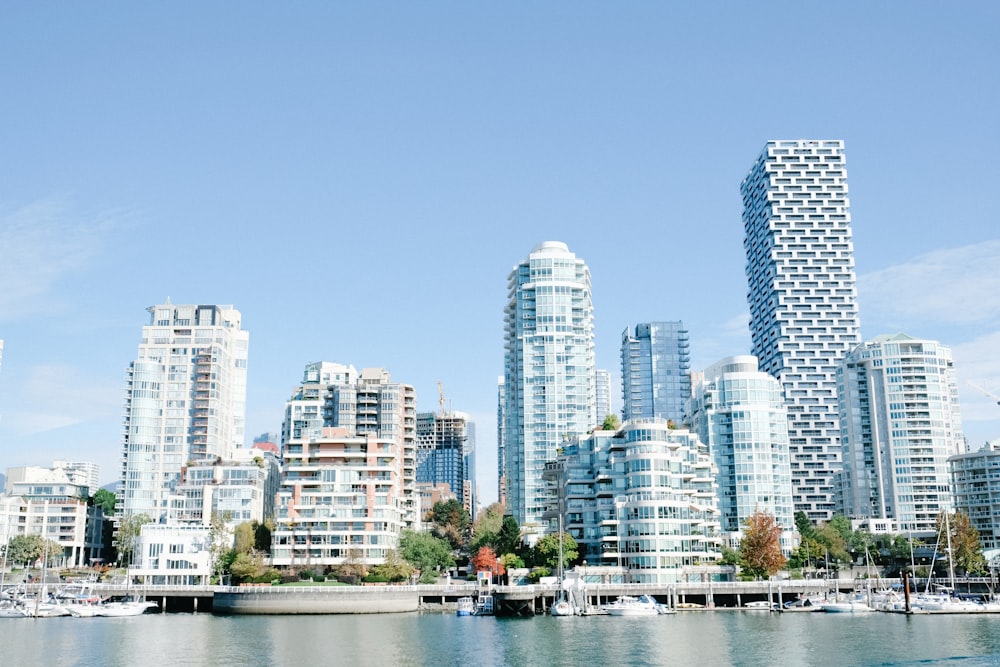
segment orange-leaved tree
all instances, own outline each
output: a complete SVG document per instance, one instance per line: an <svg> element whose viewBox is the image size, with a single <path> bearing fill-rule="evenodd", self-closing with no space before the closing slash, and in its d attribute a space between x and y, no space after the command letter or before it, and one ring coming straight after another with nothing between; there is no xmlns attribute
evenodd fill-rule
<svg viewBox="0 0 1000 667"><path fill-rule="evenodd" d="M740 544L740 555L744 573L754 578L774 575L786 565L788 559L782 554L780 539L782 528L776 521L774 516L762 510L758 509L744 521L744 529Z"/></svg>

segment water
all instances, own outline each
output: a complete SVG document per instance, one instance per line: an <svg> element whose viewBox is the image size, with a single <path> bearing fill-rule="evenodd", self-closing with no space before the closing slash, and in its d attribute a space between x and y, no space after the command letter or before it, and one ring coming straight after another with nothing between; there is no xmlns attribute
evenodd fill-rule
<svg viewBox="0 0 1000 667"><path fill-rule="evenodd" d="M259 665L450 666L509 665L515 667L699 665L780 666L810 665L837 666L878 665L979 667L1000 664L1000 615L908 616L887 614L778 614L738 612L680 613L672 616L503 619L434 614L307 616L215 616L208 614L152 614L131 618L74 618L22 619L0 618L0 665L7 667L46 665L70 666L201 665L250 667Z"/></svg>

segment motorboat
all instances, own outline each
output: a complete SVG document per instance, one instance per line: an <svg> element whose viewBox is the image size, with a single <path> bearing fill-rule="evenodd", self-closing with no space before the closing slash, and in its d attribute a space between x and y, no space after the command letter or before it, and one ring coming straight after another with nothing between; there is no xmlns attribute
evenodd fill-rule
<svg viewBox="0 0 1000 667"><path fill-rule="evenodd" d="M474 615L476 608L475 602L472 597L460 597L457 602L457 616L469 616Z"/></svg>
<svg viewBox="0 0 1000 667"><path fill-rule="evenodd" d="M660 604L648 596L644 595L640 597L626 596L620 596L613 602L604 605L603 609L608 615L615 616L654 616L660 614Z"/></svg>
<svg viewBox="0 0 1000 667"><path fill-rule="evenodd" d="M122 617L137 616L144 613L149 609L156 608L158 603L135 598L127 598L122 600L105 602L98 605L99 609L98 616L113 617Z"/></svg>
<svg viewBox="0 0 1000 667"><path fill-rule="evenodd" d="M866 613L874 611L869 605L865 599L860 596L856 595L851 597L831 600L822 603L822 608L824 612L835 613Z"/></svg>

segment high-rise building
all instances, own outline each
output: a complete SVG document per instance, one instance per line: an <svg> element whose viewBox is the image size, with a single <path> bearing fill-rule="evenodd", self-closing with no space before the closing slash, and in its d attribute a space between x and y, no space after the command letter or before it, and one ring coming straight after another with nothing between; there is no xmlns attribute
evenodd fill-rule
<svg viewBox="0 0 1000 667"><path fill-rule="evenodd" d="M738 544L745 520L759 509L771 514L782 529L781 541L783 552L790 553L796 546L788 440L788 418L781 387L775 378L758 370L757 358L746 355L726 358L697 374L689 411L692 428L707 447L718 469L719 495L722 529L731 535L730 544Z"/></svg>
<svg viewBox="0 0 1000 667"><path fill-rule="evenodd" d="M282 425L281 442L282 446L291 439L309 439L320 435L324 426L323 401L328 388L332 385L353 385L357 379L357 371L353 366L330 362L321 361L307 364L304 371L302 382L293 393L292 397L286 402L285 416Z"/></svg>
<svg viewBox="0 0 1000 667"><path fill-rule="evenodd" d="M690 374L689 334L682 321L663 321L638 324L625 330L622 335L621 356L622 387L624 402L623 416L625 421L656 418L672 420L679 425L683 420L691 389Z"/></svg>
<svg viewBox="0 0 1000 667"><path fill-rule="evenodd" d="M292 438L282 451L285 474L276 502L276 528L272 535L272 563L303 567L338 565L350 560L368 565L382 562L389 551L397 547L402 530L416 526L418 502L416 490L416 395L412 386L393 382L388 371L378 368L364 368L354 383L329 386L324 398L324 427L318 438Z"/></svg>
<svg viewBox="0 0 1000 667"><path fill-rule="evenodd" d="M662 419L625 422L617 432L598 430L567 445L558 461L549 463L550 476L564 503L553 502L553 508L563 506L565 530L577 541L579 553L589 566L606 571L610 581L633 583L669 583L689 580L689 575L700 577L707 572L704 567L720 559L722 542L719 531L717 472L706 448L693 431L674 427Z"/></svg>
<svg viewBox="0 0 1000 667"><path fill-rule="evenodd" d="M605 369L596 369L595 374L595 415L598 422L602 422L607 416L612 414L611 401L611 389L610 372Z"/></svg>
<svg viewBox="0 0 1000 667"><path fill-rule="evenodd" d="M475 429L470 417L465 413L454 411L443 410L439 413L429 412L417 414L416 428L417 448L416 484L434 487L445 483L456 499L460 501L472 517L475 513L475 482L474 478L475 464Z"/></svg>
<svg viewBox="0 0 1000 667"><path fill-rule="evenodd" d="M506 506L505 458L505 415L506 393L505 388L504 379L501 375L498 379L498 383L497 432L497 497L500 504Z"/></svg>
<svg viewBox="0 0 1000 667"><path fill-rule="evenodd" d="M962 452L964 447L955 374L950 349L934 341L915 339L905 334L877 337L854 348L842 362L839 375L841 434L843 445L843 511L850 518L894 519L898 531L934 533L938 515L942 510L951 511L952 500L948 459Z"/></svg>
<svg viewBox="0 0 1000 667"><path fill-rule="evenodd" d="M546 462L555 460L560 447L577 436L585 434L596 425L594 322L589 268L563 243L550 241L536 245L527 258L513 268L508 277L508 300L505 310L505 343L504 474L507 509L531 535L546 531L545 514L551 492L543 477Z"/></svg>
<svg viewBox="0 0 1000 667"><path fill-rule="evenodd" d="M814 521L831 519L835 510L834 478L841 462L839 414L835 371L846 353L860 342L852 238L843 141L836 140L769 141L741 185L752 348L762 370L776 377L783 387L789 414L789 435L794 506Z"/></svg>
<svg viewBox="0 0 1000 667"><path fill-rule="evenodd" d="M965 513L969 518L971 524L978 532L981 546L988 562L1000 554L1000 439L988 443L977 451L957 454L949 459L949 466L956 510Z"/></svg>
<svg viewBox="0 0 1000 667"><path fill-rule="evenodd" d="M241 329L241 314L231 306L209 305L174 305L168 302L149 308L150 322L144 326L136 360L130 364L127 372L119 506L125 516L146 514L156 522L166 518L170 496L181 475L181 468L189 461L215 457L229 459L233 451L243 446L249 333Z"/></svg>

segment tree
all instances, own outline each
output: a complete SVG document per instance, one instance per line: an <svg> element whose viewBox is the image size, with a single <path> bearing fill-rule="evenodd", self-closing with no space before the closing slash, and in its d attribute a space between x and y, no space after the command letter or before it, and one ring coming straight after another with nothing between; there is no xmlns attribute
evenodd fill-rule
<svg viewBox="0 0 1000 667"><path fill-rule="evenodd" d="M115 515L117 498L114 493L106 489L98 489L96 493L91 497L91 504L95 506L101 507L103 512L106 517L110 517Z"/></svg>
<svg viewBox="0 0 1000 667"><path fill-rule="evenodd" d="M400 541L399 552L406 561L421 571L421 582L429 583L435 581L439 570L452 568L455 564L449 543L428 533L419 533L412 531L403 531Z"/></svg>
<svg viewBox="0 0 1000 667"><path fill-rule="evenodd" d="M228 521L230 517L230 512L219 513L214 511L211 516L209 527L209 549L211 557L211 570L221 575L223 571L221 560L224 554L232 550L233 540L233 533L229 530Z"/></svg>
<svg viewBox="0 0 1000 667"><path fill-rule="evenodd" d="M488 546L484 546L478 550L472 560L473 566L477 573L486 571L490 572L491 577L497 577L502 576L505 572L504 564L498 559L496 554L492 548Z"/></svg>
<svg viewBox="0 0 1000 667"><path fill-rule="evenodd" d="M781 551L780 537L782 532L773 515L758 509L744 521L744 532L740 545L740 554L744 571L748 575L756 579L766 576L772 576L786 565L787 560Z"/></svg>
<svg viewBox="0 0 1000 667"><path fill-rule="evenodd" d="M946 515L943 511L938 515L937 522L938 541L942 548L947 548L950 534L951 559L954 569L960 573L974 574L985 573L988 567L982 552L978 531L972 525L968 515L957 510L954 514Z"/></svg>
<svg viewBox="0 0 1000 667"><path fill-rule="evenodd" d="M248 581L258 576L262 569L262 561L257 554L251 552L235 553L235 556L232 561L228 566L229 573L239 582Z"/></svg>
<svg viewBox="0 0 1000 667"><path fill-rule="evenodd" d="M602 426L603 430L617 431L621 425L619 417L615 414L609 414L605 416Z"/></svg>
<svg viewBox="0 0 1000 667"><path fill-rule="evenodd" d="M253 525L249 522L243 522L236 526L234 530L234 543L233 547L236 552L240 554L246 554L251 552L255 546L255 537Z"/></svg>
<svg viewBox="0 0 1000 667"><path fill-rule="evenodd" d="M271 547L272 535L274 528L274 524L272 519L268 519L261 523L253 520L252 525L254 532L254 548L259 552L266 554L271 554Z"/></svg>
<svg viewBox="0 0 1000 667"><path fill-rule="evenodd" d="M802 536L801 541L798 547L792 554L788 562L789 566L795 568L805 568L816 567L817 563L822 563L825 555L826 549L823 545L811 537L807 536Z"/></svg>
<svg viewBox="0 0 1000 667"><path fill-rule="evenodd" d="M475 552L483 546L495 547L497 537L503 525L504 507L501 503L493 503L479 512L477 517L472 527L472 537L469 544L470 551Z"/></svg>
<svg viewBox="0 0 1000 667"><path fill-rule="evenodd" d="M813 537L815 530L815 528L805 512L800 510L795 512L794 517L794 522L799 533L803 538L808 537Z"/></svg>
<svg viewBox="0 0 1000 667"><path fill-rule="evenodd" d="M153 521L150 516L144 513L122 517L118 524L114 539L114 546L118 553L118 557L120 561L127 565L132 562L134 548L137 537L140 535L142 526Z"/></svg>
<svg viewBox="0 0 1000 667"><path fill-rule="evenodd" d="M501 526L496 538L496 542L493 546L495 552L501 555L510 554L516 554L521 555L521 550L522 544L520 528L515 517L511 515L504 515Z"/></svg>
<svg viewBox="0 0 1000 667"><path fill-rule="evenodd" d="M836 523L836 517L830 521L823 524L813 532L813 538L823 547L824 561L831 560L838 562L850 562L851 558L848 550L847 541Z"/></svg>
<svg viewBox="0 0 1000 667"><path fill-rule="evenodd" d="M466 543L471 520L468 512L456 498L445 501L440 501L434 504L428 515L429 520L434 524L433 532L438 537L448 540L453 549L459 549Z"/></svg>
<svg viewBox="0 0 1000 667"><path fill-rule="evenodd" d="M47 552L50 558L62 555L63 548L61 544L52 540L45 540L40 534L31 534L27 535L18 535L11 538L5 548L7 559L11 563L31 565L40 560Z"/></svg>
<svg viewBox="0 0 1000 667"><path fill-rule="evenodd" d="M538 566L548 568L551 572L556 570L560 567L559 554L560 549L559 542L559 534L547 534L540 538L532 550L531 557L532 566ZM578 556L577 544L574 538L567 533L562 533L562 567L565 568L567 564L576 560Z"/></svg>
<svg viewBox="0 0 1000 667"><path fill-rule="evenodd" d="M379 581L394 582L407 581L412 576L414 569L412 565L401 558L399 554L396 550L391 550L387 553L384 563L372 567L367 578L368 580Z"/></svg>

